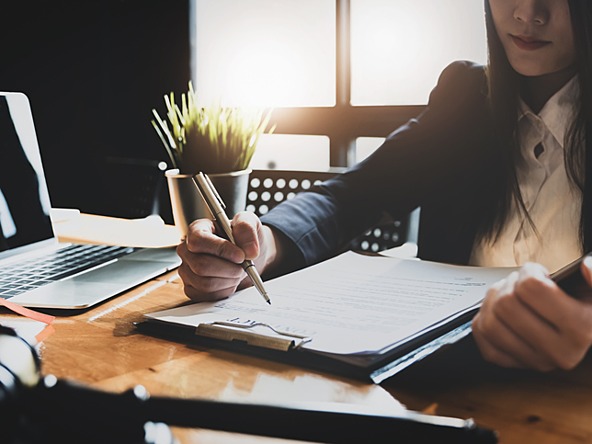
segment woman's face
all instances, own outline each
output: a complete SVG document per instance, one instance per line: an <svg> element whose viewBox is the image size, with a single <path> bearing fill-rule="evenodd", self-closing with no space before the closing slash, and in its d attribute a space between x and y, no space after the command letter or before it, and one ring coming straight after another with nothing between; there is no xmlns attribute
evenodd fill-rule
<svg viewBox="0 0 592 444"><path fill-rule="evenodd" d="M558 72L570 67L575 61L576 57L574 39L570 16L568 0L489 0L493 20L498 35L502 43L509 61L514 70L525 76L539 76Z"/></svg>

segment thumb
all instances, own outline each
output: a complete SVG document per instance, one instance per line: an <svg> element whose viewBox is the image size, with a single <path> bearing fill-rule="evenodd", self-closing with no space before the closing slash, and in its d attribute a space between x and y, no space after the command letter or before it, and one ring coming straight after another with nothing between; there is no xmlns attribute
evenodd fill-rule
<svg viewBox="0 0 592 444"><path fill-rule="evenodd" d="M258 257L260 252L260 243L262 239L262 225L260 220L253 212L238 212L231 222L233 234L237 246L238 246L244 251L246 259L254 259Z"/></svg>

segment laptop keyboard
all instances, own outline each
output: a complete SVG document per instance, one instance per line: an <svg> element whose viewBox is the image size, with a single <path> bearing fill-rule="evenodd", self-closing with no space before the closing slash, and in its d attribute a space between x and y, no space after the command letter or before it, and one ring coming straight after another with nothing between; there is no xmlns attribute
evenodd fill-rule
<svg viewBox="0 0 592 444"><path fill-rule="evenodd" d="M0 271L0 297L5 299L75 274L133 252L135 248L129 247L98 245L71 245L56 251L50 255L34 258L4 267Z"/></svg>

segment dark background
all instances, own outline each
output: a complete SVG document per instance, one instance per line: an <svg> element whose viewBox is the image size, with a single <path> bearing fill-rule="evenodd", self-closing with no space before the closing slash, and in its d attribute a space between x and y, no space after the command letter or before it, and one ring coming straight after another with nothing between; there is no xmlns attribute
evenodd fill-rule
<svg viewBox="0 0 592 444"><path fill-rule="evenodd" d="M2 5L0 90L25 92L30 98L53 207L79 208L83 212L126 217L142 217L154 210L171 222L163 174L156 166L160 160L166 160L164 150L150 122L152 107L164 114L163 96L171 91L184 92L190 79L189 62L189 9L187 0L64 0L40 1L11 3Z"/></svg>

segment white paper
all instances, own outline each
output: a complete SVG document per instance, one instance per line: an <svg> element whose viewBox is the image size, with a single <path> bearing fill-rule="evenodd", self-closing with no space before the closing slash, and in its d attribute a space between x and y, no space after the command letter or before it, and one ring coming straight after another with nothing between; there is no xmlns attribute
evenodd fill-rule
<svg viewBox="0 0 592 444"><path fill-rule="evenodd" d="M302 347L320 352L343 354L364 354L380 352L458 313L478 305L485 296L487 288L493 283L508 275L515 268L490 268L449 265L425 261L378 256L370 256L348 252L335 258L265 283L272 302L270 307L254 288L244 290L225 300L213 303L199 303L149 314L148 318L185 325L195 326L203 322L220 322L246 326L257 324L270 325L275 331L311 338Z"/></svg>
<svg viewBox="0 0 592 444"><path fill-rule="evenodd" d="M14 329L17 334L31 344L36 345L38 341L37 340L38 335L46 328L52 328L42 322L26 318L5 318L0 320L0 325Z"/></svg>

